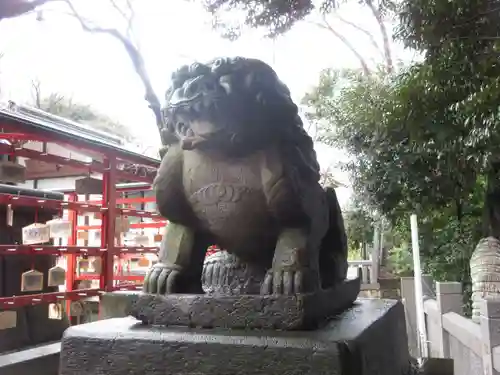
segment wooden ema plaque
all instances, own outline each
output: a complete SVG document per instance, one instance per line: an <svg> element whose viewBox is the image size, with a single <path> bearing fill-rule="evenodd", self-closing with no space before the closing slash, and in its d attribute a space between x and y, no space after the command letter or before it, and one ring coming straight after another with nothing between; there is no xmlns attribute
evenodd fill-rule
<svg viewBox="0 0 500 375"><path fill-rule="evenodd" d="M43 273L35 270L29 270L31 271L24 272L21 276L21 291L26 292L39 291L43 290L43 284L44 278Z"/></svg>
<svg viewBox="0 0 500 375"><path fill-rule="evenodd" d="M79 301L72 301L70 304L70 315L72 316L79 317L83 316L84 310L83 303Z"/></svg>
<svg viewBox="0 0 500 375"><path fill-rule="evenodd" d="M48 225L50 230L50 238L67 238L71 236L72 232L72 224L70 221L61 219L55 219L46 222L46 225Z"/></svg>
<svg viewBox="0 0 500 375"><path fill-rule="evenodd" d="M48 225L40 223L34 223L23 228L22 229L22 240L23 244L27 245L40 244L46 243L50 241L50 229Z"/></svg>
<svg viewBox="0 0 500 375"><path fill-rule="evenodd" d="M4 183L24 183L26 180L26 167L18 163L10 161L2 160L0 163L0 180Z"/></svg>
<svg viewBox="0 0 500 375"><path fill-rule="evenodd" d="M137 263L139 267L147 267L151 264L150 263L149 259L144 256L143 255L140 259L139 257L138 263Z"/></svg>
<svg viewBox="0 0 500 375"><path fill-rule="evenodd" d="M66 273L65 269L59 266L51 267L48 271L48 286L60 286L65 284L66 277Z"/></svg>
<svg viewBox="0 0 500 375"><path fill-rule="evenodd" d="M117 217L115 223L115 233L120 234L118 233L123 233L127 232L130 228L130 223L128 217Z"/></svg>
<svg viewBox="0 0 500 375"><path fill-rule="evenodd" d="M84 258L80 258L77 263L77 270L80 272L84 272L88 271L88 270L90 263L88 259Z"/></svg>
<svg viewBox="0 0 500 375"><path fill-rule="evenodd" d="M0 330L2 330L16 328L17 324L17 311L13 310L8 310L0 312Z"/></svg>
<svg viewBox="0 0 500 375"><path fill-rule="evenodd" d="M141 234L134 237L133 241L136 246L141 246L146 247L150 245L150 237L147 235Z"/></svg>
<svg viewBox="0 0 500 375"><path fill-rule="evenodd" d="M60 303L52 303L48 305L48 315L49 319L56 320L62 320L63 316L63 311L64 309L62 304Z"/></svg>
<svg viewBox="0 0 500 375"><path fill-rule="evenodd" d="M14 212L11 204L9 204L7 205L6 214L6 225L12 227L14 224Z"/></svg>
<svg viewBox="0 0 500 375"><path fill-rule="evenodd" d="M95 273L99 273L100 275L102 268L102 261L101 257L94 257L92 261L91 260L91 265L94 270Z"/></svg>
<svg viewBox="0 0 500 375"><path fill-rule="evenodd" d="M87 240L89 239L89 235L87 231L79 231L77 234L77 238L81 240Z"/></svg>

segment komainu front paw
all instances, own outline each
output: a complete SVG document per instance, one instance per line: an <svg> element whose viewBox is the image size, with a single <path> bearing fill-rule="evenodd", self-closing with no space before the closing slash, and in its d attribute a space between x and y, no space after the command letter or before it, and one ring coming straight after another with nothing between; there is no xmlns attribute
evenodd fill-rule
<svg viewBox="0 0 500 375"><path fill-rule="evenodd" d="M147 273L144 280L143 290L145 293L165 295L163 294L181 293L181 280L182 270L180 267L167 265L162 263L157 263Z"/></svg>
<svg viewBox="0 0 500 375"><path fill-rule="evenodd" d="M317 264L317 249L313 246L308 245L308 240L307 231L299 228L290 228L282 231L278 239L271 268L267 273L261 287L261 295L267 295L271 294L286 295L314 292L320 289L320 276Z"/></svg>
<svg viewBox="0 0 500 375"><path fill-rule="evenodd" d="M269 295L273 294L282 295L291 295L316 291L319 289L319 273L306 268L292 269L285 267L283 268L270 269L267 273L261 287L261 295Z"/></svg>

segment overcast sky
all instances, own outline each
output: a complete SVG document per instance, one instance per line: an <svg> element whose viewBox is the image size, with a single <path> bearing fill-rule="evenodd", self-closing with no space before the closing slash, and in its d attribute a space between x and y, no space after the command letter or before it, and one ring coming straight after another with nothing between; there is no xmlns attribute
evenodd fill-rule
<svg viewBox="0 0 500 375"><path fill-rule="evenodd" d="M5 55L0 61L0 80L4 98L22 102L29 100L31 79L38 79L42 85L42 93L60 92L95 107L128 126L145 143L155 145L159 143L155 122L144 100L144 91L121 45L109 36L84 33L74 18L64 14L66 8L60 3L44 13L44 22L37 22L35 14L0 22L0 51ZM141 0L135 2L136 16L134 29L156 91L161 99L168 85L171 72L181 65L196 60L207 60L217 56L242 56L262 59L273 66L283 81L289 86L296 102L316 83L320 70L329 67L359 67L358 61L341 42L329 33L308 22L301 22L290 32L274 41L264 39L260 32L250 32L236 42L225 41L211 28L209 15L194 2L183 0ZM84 16L105 27L123 28L123 24L118 13L109 6L105 0L81 0L73 2ZM345 35L369 61L380 61L380 54L373 49L369 39L349 26L335 21L336 29ZM353 3L342 10L343 17L362 25L378 38L378 27L370 12ZM317 149L319 161L324 168L344 157L342 152L318 144ZM410 54L395 46L395 54L405 60L411 58ZM344 205L349 195L348 189L340 189L339 196ZM347 183L347 177L338 171L338 178Z"/></svg>

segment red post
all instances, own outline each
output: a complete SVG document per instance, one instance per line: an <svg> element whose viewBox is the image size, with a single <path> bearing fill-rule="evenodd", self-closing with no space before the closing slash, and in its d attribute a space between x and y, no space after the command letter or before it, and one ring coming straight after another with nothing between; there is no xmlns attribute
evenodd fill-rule
<svg viewBox="0 0 500 375"><path fill-rule="evenodd" d="M66 275L66 292L73 291L75 280L75 276L77 264L77 254L68 254L66 257L67 266ZM70 238L68 240L68 246L76 246L77 242L77 237L78 213L74 210L69 210L68 214L68 218L72 225L72 229ZM72 202L76 202L78 199L78 195L75 193L69 193L68 196L68 201ZM70 318L70 310L71 300L66 300L66 312L69 320Z"/></svg>
<svg viewBox="0 0 500 375"><path fill-rule="evenodd" d="M109 292L113 290L113 275L115 248L115 234L116 214L117 210L116 205L116 186L117 180L116 171L116 160L113 156L105 161L107 167L103 175L103 208L101 230L101 249L107 249L102 256L102 270L100 280L100 288L105 291Z"/></svg>

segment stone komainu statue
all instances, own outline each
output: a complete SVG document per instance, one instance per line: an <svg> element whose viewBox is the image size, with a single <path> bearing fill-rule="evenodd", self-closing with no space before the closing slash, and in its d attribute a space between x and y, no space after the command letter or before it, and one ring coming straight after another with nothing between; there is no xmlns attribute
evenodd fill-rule
<svg viewBox="0 0 500 375"><path fill-rule="evenodd" d="M472 285L472 320L479 324L480 310L480 305L482 300L489 297L500 297L500 241L496 238L491 236L486 238L481 239L475 249L470 261L470 265Z"/></svg>
<svg viewBox="0 0 500 375"><path fill-rule="evenodd" d="M171 88L167 91L162 141L165 146L162 160L154 185L159 212L170 221L160 249L159 262L150 269L145 279L144 291L150 293L203 293L202 282L208 291L233 294L289 294L318 291L344 281L347 273L347 242L339 204L334 189L324 190L319 184L319 168L312 140L305 131L289 90L279 79L271 67L259 60L243 58L220 58L205 64L198 63L183 67L173 74ZM204 265L206 248L215 243L228 252L215 255Z"/></svg>

